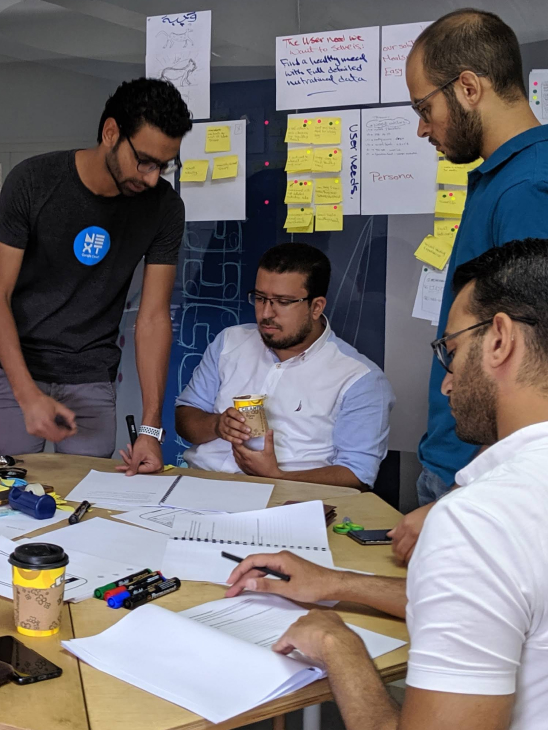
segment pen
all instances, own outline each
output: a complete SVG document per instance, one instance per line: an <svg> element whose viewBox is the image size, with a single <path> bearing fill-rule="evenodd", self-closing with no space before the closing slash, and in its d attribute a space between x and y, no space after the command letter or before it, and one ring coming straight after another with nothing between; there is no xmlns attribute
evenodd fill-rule
<svg viewBox="0 0 548 730"><path fill-rule="evenodd" d="M89 501L84 500L75 510L74 512L68 519L69 524L73 525L78 523L82 518L91 506Z"/></svg>
<svg viewBox="0 0 548 730"><path fill-rule="evenodd" d="M99 599L103 599L105 593L111 589L121 586L125 586L140 579L145 578L153 572L147 568L118 580L97 588L94 591L94 596Z"/></svg>
<svg viewBox="0 0 548 730"><path fill-rule="evenodd" d="M126 420L130 441L132 446L134 445L137 438L137 433L134 416L132 415L127 415Z"/></svg>
<svg viewBox="0 0 548 730"><path fill-rule="evenodd" d="M72 428L68 422L65 418L65 417L60 414L57 414L54 419L54 423L59 427L69 430Z"/></svg>
<svg viewBox="0 0 548 730"><path fill-rule="evenodd" d="M261 567L255 566L254 570L255 569L261 571L267 575L271 575L280 579L287 582L290 581L290 576L286 574L280 572L266 567ZM243 558L238 557L223 551L221 553L222 557L226 558L235 562L240 563L243 561Z"/></svg>
<svg viewBox="0 0 548 730"><path fill-rule="evenodd" d="M130 610L146 603L173 592L180 589L181 581L176 577L151 586L146 591L133 597L133 596L128 597L123 600L123 607Z"/></svg>

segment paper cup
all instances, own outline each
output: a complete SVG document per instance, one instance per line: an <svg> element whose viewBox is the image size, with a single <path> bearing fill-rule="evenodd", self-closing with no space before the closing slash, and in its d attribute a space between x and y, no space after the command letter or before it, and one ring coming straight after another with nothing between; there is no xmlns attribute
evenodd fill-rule
<svg viewBox="0 0 548 730"><path fill-rule="evenodd" d="M251 439L260 438L265 436L268 429L268 425L264 408L265 395L245 395L234 397L233 400L235 409L242 413L245 418L246 424L251 430L249 435Z"/></svg>

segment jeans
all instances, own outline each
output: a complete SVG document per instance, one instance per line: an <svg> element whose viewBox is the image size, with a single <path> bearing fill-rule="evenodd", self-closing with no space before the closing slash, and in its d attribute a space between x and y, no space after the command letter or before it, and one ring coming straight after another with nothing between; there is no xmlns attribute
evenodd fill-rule
<svg viewBox="0 0 548 730"><path fill-rule="evenodd" d="M419 505L420 507L435 501L449 491L450 487L446 485L444 481L436 474L424 466L423 469L417 481L417 490Z"/></svg>

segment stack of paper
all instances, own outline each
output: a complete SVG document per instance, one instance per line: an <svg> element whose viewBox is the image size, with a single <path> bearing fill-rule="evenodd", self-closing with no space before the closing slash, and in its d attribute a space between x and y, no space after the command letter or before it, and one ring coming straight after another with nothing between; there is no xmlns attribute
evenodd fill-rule
<svg viewBox="0 0 548 730"><path fill-rule="evenodd" d="M271 651L271 647L290 625L308 612L288 601L274 596L246 596L212 602L177 614L151 604L136 609L106 631L93 637L63 641L63 646L81 659L100 670L196 713L215 723L219 723L266 702L290 693L324 676L325 672L301 655L287 657ZM350 626L363 640L373 658L401 647L405 642Z"/></svg>
<svg viewBox="0 0 548 730"><path fill-rule="evenodd" d="M68 518L70 514L63 510L57 509L53 517L47 519L39 520L7 506L5 507L0 507L0 534L10 539L17 538L23 535L48 526L64 521L68 522Z"/></svg>

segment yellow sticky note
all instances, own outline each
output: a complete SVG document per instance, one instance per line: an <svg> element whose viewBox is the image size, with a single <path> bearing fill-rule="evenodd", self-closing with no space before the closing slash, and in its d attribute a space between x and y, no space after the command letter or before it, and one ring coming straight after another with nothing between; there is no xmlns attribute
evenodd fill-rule
<svg viewBox="0 0 548 730"><path fill-rule="evenodd" d="M343 210L342 205L320 205L316 206L316 222L315 220L316 231L343 231Z"/></svg>
<svg viewBox="0 0 548 730"><path fill-rule="evenodd" d="M314 216L312 215L310 219L310 224L306 227L297 227L295 228L289 227L285 230L289 233L295 233L299 234L304 233L314 233Z"/></svg>
<svg viewBox="0 0 548 730"><path fill-rule="evenodd" d="M287 183L286 193L284 201L286 204L291 203L301 203L309 204L312 202L312 198L314 186L312 180L294 180L290 179Z"/></svg>
<svg viewBox="0 0 548 730"><path fill-rule="evenodd" d="M431 235L427 235L415 252L415 257L431 266L442 270L445 266L451 254L452 248L452 243L446 239L439 239Z"/></svg>
<svg viewBox="0 0 548 730"><path fill-rule="evenodd" d="M180 182L204 182L206 179L209 166L209 160L185 160L180 175Z"/></svg>
<svg viewBox="0 0 548 730"><path fill-rule="evenodd" d="M340 178L327 178L317 179L315 183L314 203L321 204L340 203L342 200L342 184Z"/></svg>
<svg viewBox="0 0 548 730"><path fill-rule="evenodd" d="M339 148L325 147L314 149L312 165L312 172L340 172L342 163L342 153Z"/></svg>
<svg viewBox="0 0 548 730"><path fill-rule="evenodd" d="M231 150L230 127L228 126L208 126L206 132L205 153L222 152L227 152Z"/></svg>
<svg viewBox="0 0 548 730"><path fill-rule="evenodd" d="M212 180L231 178L236 177L238 172L238 155L229 155L231 156L218 157L214 158L214 164L212 176Z"/></svg>
<svg viewBox="0 0 548 730"><path fill-rule="evenodd" d="M466 199L466 191L456 190L439 190L436 195L435 214L436 217L447 218L461 217L463 213Z"/></svg>
<svg viewBox="0 0 548 730"><path fill-rule="evenodd" d="M312 142L316 144L340 145L341 141L341 122L340 118L332 117L325 117L321 116L313 119L312 130L313 137Z"/></svg>
<svg viewBox="0 0 548 730"><path fill-rule="evenodd" d="M289 173L310 172L312 168L313 153L311 149L296 148L288 150L287 163L286 161L285 171Z"/></svg>
<svg viewBox="0 0 548 730"><path fill-rule="evenodd" d="M286 220L284 224L284 228L308 228L313 217L313 209L308 207L297 207L295 208L288 208Z"/></svg>
<svg viewBox="0 0 548 730"><path fill-rule="evenodd" d="M288 143L311 144L312 142L312 118L308 119L288 119L288 123L284 142Z"/></svg>
<svg viewBox="0 0 548 730"><path fill-rule="evenodd" d="M450 220L438 220L434 221L434 236L439 239L445 239L454 243L460 224L460 219L452 219Z"/></svg>

